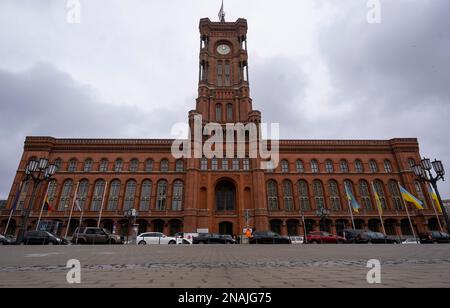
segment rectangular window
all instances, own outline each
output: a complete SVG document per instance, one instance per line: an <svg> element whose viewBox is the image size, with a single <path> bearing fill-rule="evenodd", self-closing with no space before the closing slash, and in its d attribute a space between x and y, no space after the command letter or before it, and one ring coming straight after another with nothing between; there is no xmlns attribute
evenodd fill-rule
<svg viewBox="0 0 450 308"><path fill-rule="evenodd" d="M228 170L228 160L226 159L222 159L222 170L226 170L224 171Z"/></svg>
<svg viewBox="0 0 450 308"><path fill-rule="evenodd" d="M205 171L208 170L208 160L204 158L204 159L201 160L201 170Z"/></svg>
<svg viewBox="0 0 450 308"><path fill-rule="evenodd" d="M233 162L233 170L236 171L240 170L240 166L239 161L238 159L234 159Z"/></svg>
<svg viewBox="0 0 450 308"><path fill-rule="evenodd" d="M243 168L245 171L249 171L250 169L250 163L249 159L244 159L243 164Z"/></svg>

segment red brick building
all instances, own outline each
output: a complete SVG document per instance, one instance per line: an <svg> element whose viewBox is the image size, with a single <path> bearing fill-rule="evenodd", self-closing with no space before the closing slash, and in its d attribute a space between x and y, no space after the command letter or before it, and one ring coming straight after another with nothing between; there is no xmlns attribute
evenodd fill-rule
<svg viewBox="0 0 450 308"><path fill-rule="evenodd" d="M266 171L260 168L260 158L226 159L174 159L171 153L172 140L132 139L58 139L50 137L28 137L25 141L24 151L9 196L6 209L0 211L0 233L3 233L17 192L24 177L25 167L29 159L45 157L60 167L50 185L41 185L29 219L28 230L35 227L47 189L53 212L44 212L43 220L59 221L61 230L65 230L76 198L84 211L82 224L95 227L99 220L103 227L125 235L129 231L128 220L124 215L125 210L137 209L139 231L158 231L170 234L180 231L192 232L200 228L222 233L241 234L246 224L257 230L271 230L284 234L303 234L305 227L309 230L325 229L337 233L352 226L344 185L350 187L362 208L354 217L356 227L381 231L381 225L373 190L377 191L384 209L382 218L387 235L412 235L406 212L399 193L398 182L425 203L425 210L417 211L410 207L414 227L418 231L437 229L439 225L426 187L416 181L410 167L421 160L417 139L366 140L280 140L280 163L275 170ZM203 18L200 22L200 52L198 97L195 108L188 116L191 126L195 115L202 115L204 125L210 122L227 123L261 123L261 113L253 109L248 79L247 21L241 18L235 22L213 22ZM32 184L24 183L7 233L16 233L23 220L24 209L28 207ZM80 212L75 210L69 227L70 233L79 225ZM329 214L323 221L315 213L320 206L329 209Z"/></svg>

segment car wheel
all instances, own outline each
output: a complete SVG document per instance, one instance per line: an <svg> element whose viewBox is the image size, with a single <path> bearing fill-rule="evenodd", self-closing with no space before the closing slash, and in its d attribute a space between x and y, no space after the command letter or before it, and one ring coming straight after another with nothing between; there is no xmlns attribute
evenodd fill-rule
<svg viewBox="0 0 450 308"><path fill-rule="evenodd" d="M320 243L319 242L315 240L314 240L309 243L314 244L316 245Z"/></svg>
<svg viewBox="0 0 450 308"><path fill-rule="evenodd" d="M109 245L115 245L116 243L117 242L113 239L110 239L108 242Z"/></svg>
<svg viewBox="0 0 450 308"><path fill-rule="evenodd" d="M53 246L55 243L53 241L49 241L48 244L49 246Z"/></svg>
<svg viewBox="0 0 450 308"><path fill-rule="evenodd" d="M339 240L338 239L337 244L343 244L345 243L341 240Z"/></svg>
<svg viewBox="0 0 450 308"><path fill-rule="evenodd" d="M146 245L147 243L146 242L142 240L143 241L141 241L137 244L139 245L143 246L141 245Z"/></svg>
<svg viewBox="0 0 450 308"><path fill-rule="evenodd" d="M81 239L77 239L79 240L74 242L77 243L79 245L84 245L85 244L85 240Z"/></svg>
<svg viewBox="0 0 450 308"><path fill-rule="evenodd" d="M169 243L169 245L173 245L177 243L174 241L169 241L168 245Z"/></svg>

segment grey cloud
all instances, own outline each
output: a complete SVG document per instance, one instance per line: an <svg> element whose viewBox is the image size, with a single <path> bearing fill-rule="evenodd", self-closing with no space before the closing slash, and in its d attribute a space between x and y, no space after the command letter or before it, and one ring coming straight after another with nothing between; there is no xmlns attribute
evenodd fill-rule
<svg viewBox="0 0 450 308"><path fill-rule="evenodd" d="M68 74L61 71L49 64L41 63L26 71L16 73L0 70L0 96L1 102L0 125L0 168L2 172L0 176L0 197L6 198L20 157L25 136L32 135L48 135L56 137L80 137L143 138L141 137L169 138L170 129L175 122L186 122L187 110L172 110L164 108L156 108L151 112L143 111L136 107L120 106L99 102L96 98L96 91L91 87L77 83Z"/></svg>

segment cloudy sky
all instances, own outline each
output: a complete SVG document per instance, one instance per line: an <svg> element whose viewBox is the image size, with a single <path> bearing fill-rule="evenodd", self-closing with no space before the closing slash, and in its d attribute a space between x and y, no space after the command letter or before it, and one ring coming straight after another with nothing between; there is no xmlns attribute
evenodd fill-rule
<svg viewBox="0 0 450 308"><path fill-rule="evenodd" d="M448 144L450 127L450 0L381 0L381 24L367 23L367 0L225 0L225 6L228 21L247 17L249 24L250 79L255 108L263 111L264 122L280 122L282 138L312 139L387 139L395 137L419 137L422 155L441 158L450 170L450 148ZM81 24L67 24L67 0L0 0L0 198L6 198L22 151L24 138L28 135L49 135L57 137L108 137L169 138L172 124L186 121L188 111L194 107L198 75L199 19L206 16L216 21L220 0L81 0ZM450 197L450 186L446 182L440 186L446 197Z"/></svg>

